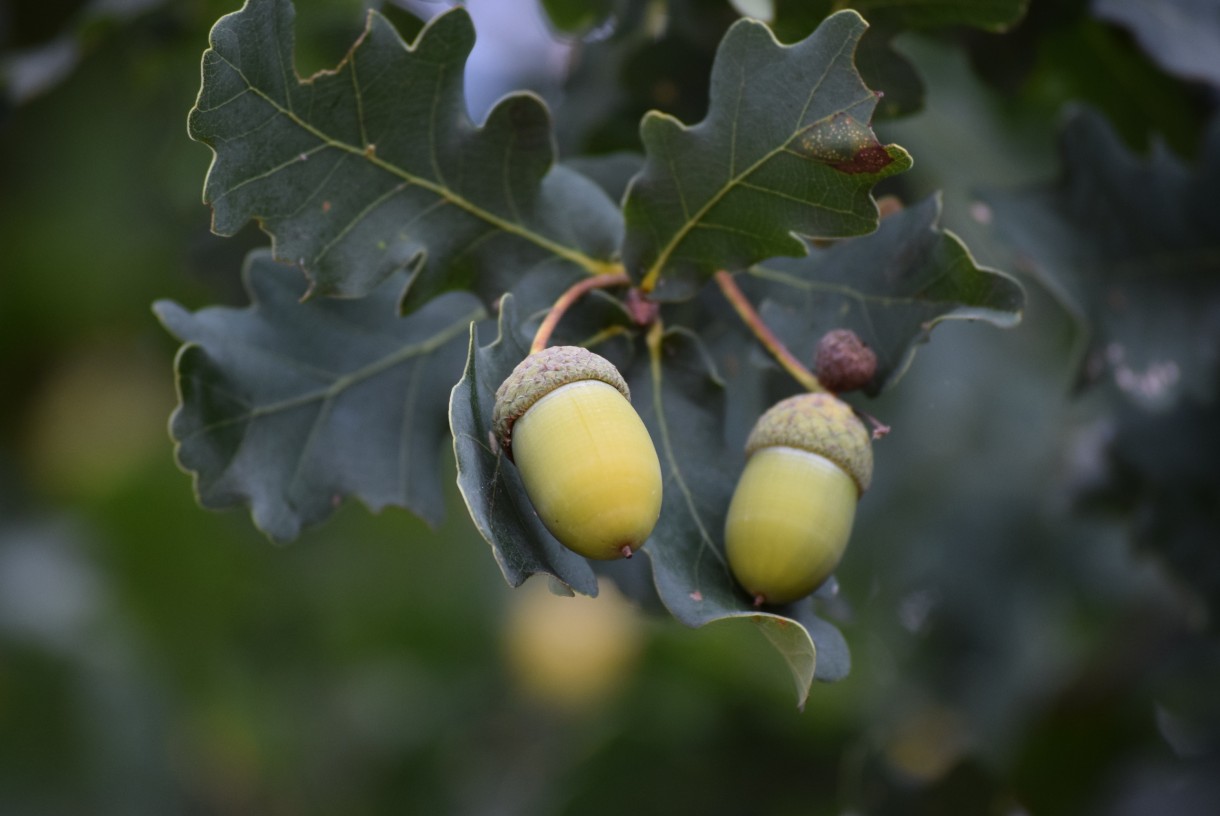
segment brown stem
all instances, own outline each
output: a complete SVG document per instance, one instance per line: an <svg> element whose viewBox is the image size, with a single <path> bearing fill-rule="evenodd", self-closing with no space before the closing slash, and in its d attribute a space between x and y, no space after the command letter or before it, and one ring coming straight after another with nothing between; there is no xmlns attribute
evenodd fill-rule
<svg viewBox="0 0 1220 816"><path fill-rule="evenodd" d="M715 272L715 279L723 294L760 342L782 367L809 392L822 392L826 390L811 371L798 360L775 335L762 319L736 283L731 274L723 270Z"/></svg>
<svg viewBox="0 0 1220 816"><path fill-rule="evenodd" d="M630 283L630 277L624 273L608 273L585 278L573 285L556 300L537 331L530 348L530 354L539 352L546 347L557 324L569 308L586 293L595 289L626 285Z"/></svg>
<svg viewBox="0 0 1220 816"><path fill-rule="evenodd" d="M649 300L640 288L633 288L627 291L626 306L634 322L640 326L647 326L655 322L659 313L659 305Z"/></svg>

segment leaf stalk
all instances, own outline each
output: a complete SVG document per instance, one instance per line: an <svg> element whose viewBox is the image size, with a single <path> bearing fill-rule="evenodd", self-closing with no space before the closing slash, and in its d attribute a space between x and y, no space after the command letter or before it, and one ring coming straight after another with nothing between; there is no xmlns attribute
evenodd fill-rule
<svg viewBox="0 0 1220 816"><path fill-rule="evenodd" d="M598 289L627 285L632 282L625 272L601 274L582 279L565 291L555 302L539 327L530 346L530 355L539 352L546 348L556 326L571 306L588 292Z"/></svg>
<svg viewBox="0 0 1220 816"><path fill-rule="evenodd" d="M730 273L724 270L718 270L714 276L715 280L725 297L733 307L741 319L782 368L809 392L822 392L826 391L814 373L796 358L763 320L737 284Z"/></svg>

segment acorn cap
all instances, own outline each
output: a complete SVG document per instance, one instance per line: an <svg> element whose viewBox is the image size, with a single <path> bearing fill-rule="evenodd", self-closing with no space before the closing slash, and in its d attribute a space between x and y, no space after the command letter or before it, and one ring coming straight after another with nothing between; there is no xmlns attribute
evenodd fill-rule
<svg viewBox="0 0 1220 816"><path fill-rule="evenodd" d="M826 393L804 393L781 401L764 413L757 421L746 443L747 456L763 447L784 446L805 450L822 456L838 465L855 481L862 494L871 484L873 464L870 435L864 424L847 404L833 395Z"/></svg>
<svg viewBox="0 0 1220 816"><path fill-rule="evenodd" d="M526 413L533 404L550 392L566 384L586 380L598 380L614 387L629 401L630 393L626 382L616 367L603 357L579 346L552 346L530 355L520 362L497 390L492 420L494 434L506 452L511 452L511 433L514 422Z"/></svg>

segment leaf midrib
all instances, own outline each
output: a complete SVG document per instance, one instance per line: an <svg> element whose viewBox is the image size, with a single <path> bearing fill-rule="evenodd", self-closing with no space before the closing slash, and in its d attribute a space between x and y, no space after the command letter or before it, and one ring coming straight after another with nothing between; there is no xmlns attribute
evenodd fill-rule
<svg viewBox="0 0 1220 816"><path fill-rule="evenodd" d="M764 164L786 149L800 132L814 126L829 117L817 120L804 128L799 127L814 99L848 43L854 41L849 37L840 47L838 52L827 63L821 75L810 90L796 118L796 126L789 138L769 151L739 174L730 176L728 182L707 201L692 217L687 210L684 194L678 176L674 173L675 185L683 203L683 211L688 218L662 250L644 277L640 287L645 293L655 288L662 272L673 252L682 242L697 223L733 189ZM736 166L736 129L737 117L734 116L729 162L730 175ZM738 111L748 78L743 72L737 91L737 101ZM858 100L829 115L832 116L856 106L863 100ZM688 128L679 121L674 120L681 132L689 132Z"/></svg>
<svg viewBox="0 0 1220 816"><path fill-rule="evenodd" d="M894 297L868 293L846 285L804 280L796 276L756 265L747 271L749 275L781 285L808 292L819 292L839 295L866 305L889 307L912 305L959 308L965 306L1001 312L1004 310L986 303L971 303L948 299L917 298L910 296Z"/></svg>
<svg viewBox="0 0 1220 816"><path fill-rule="evenodd" d="M711 196L694 214L689 216L658 255L646 274L641 285L643 291L651 291L656 285L662 271L668 263L672 254L704 217L732 191L737 188L756 171L765 164L786 150L800 134L818 125L867 101L870 97L862 97L793 132L787 140L770 150L740 173L730 177L722 187ZM678 184L678 190L685 210L685 197ZM807 202L801 202L822 209L833 209ZM822 84L820 79L810 98ZM683 130L690 130L686 126L679 124Z"/></svg>
<svg viewBox="0 0 1220 816"><path fill-rule="evenodd" d="M243 71L223 54L213 48L213 53L244 82L248 90L262 99L280 115L286 118L317 139L324 145L362 158L384 171L403 180L409 184L420 187L505 232L532 243L553 254L577 265L592 274L604 271L609 262L593 258L578 250L565 246L519 224L506 220L453 191L444 185L411 173L400 167L377 156L374 145L359 147L333 138L280 103L273 97L255 85ZM265 173L262 177L271 175L296 162L288 162ZM362 132L366 129L362 113L359 118Z"/></svg>
<svg viewBox="0 0 1220 816"><path fill-rule="evenodd" d="M468 328L469 324L486 316L485 310L480 307L459 318L425 340L404 346L351 372L339 376L328 386L275 402L254 406L247 412L202 427L187 437L183 438L183 442L228 426L249 421L307 405L318 401L329 402L345 391L364 381L409 359L431 353ZM230 394L235 400L246 401L236 394Z"/></svg>
<svg viewBox="0 0 1220 816"><path fill-rule="evenodd" d="M664 333L658 321L646 337L649 353L650 375L653 390L652 397L653 408L661 438L661 445L665 460L681 492L688 512L695 523L700 537L699 555L693 571L698 576L698 561L704 552L711 552L727 572L728 566L724 558L713 544L711 536L694 501L693 496L683 474L683 470L676 457L669 431L669 421L665 411L663 395L663 370L661 347Z"/></svg>

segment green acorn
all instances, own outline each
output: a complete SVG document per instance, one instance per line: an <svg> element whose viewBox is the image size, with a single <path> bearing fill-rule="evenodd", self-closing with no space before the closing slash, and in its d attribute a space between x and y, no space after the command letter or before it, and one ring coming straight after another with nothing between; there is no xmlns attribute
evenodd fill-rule
<svg viewBox="0 0 1220 816"><path fill-rule="evenodd" d="M779 402L759 418L746 443L747 463L737 485L727 515L725 531L726 552L732 574L758 604L787 604L811 593L831 575L841 559L850 536L857 502L871 481L873 463L869 431L847 404L828 393L805 393Z"/></svg>
<svg viewBox="0 0 1220 816"><path fill-rule="evenodd" d="M647 429L630 403L629 387L615 366L600 356L581 347L555 345L524 358L497 390L492 429L506 454L516 463L527 493L544 526L566 547L591 559L606 560L629 556L645 543L659 517L662 493L659 459Z"/></svg>

